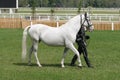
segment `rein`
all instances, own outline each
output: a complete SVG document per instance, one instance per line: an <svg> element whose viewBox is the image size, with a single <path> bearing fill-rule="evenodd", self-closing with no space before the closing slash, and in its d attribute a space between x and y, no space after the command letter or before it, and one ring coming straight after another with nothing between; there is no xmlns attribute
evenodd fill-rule
<svg viewBox="0 0 120 80"><path fill-rule="evenodd" d="M80 24L81 26L77 35L81 32L82 28L84 28L83 24L84 24L85 20L84 21L82 24L82 16L80 14Z"/></svg>

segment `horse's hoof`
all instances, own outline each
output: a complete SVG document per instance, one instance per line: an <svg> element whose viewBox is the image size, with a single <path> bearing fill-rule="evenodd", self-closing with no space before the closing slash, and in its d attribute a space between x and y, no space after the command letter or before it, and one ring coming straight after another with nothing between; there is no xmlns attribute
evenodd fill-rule
<svg viewBox="0 0 120 80"><path fill-rule="evenodd" d="M40 67L42 67L42 66L38 61L37 65Z"/></svg>
<svg viewBox="0 0 120 80"><path fill-rule="evenodd" d="M28 66L31 66L33 64L29 63L28 62Z"/></svg>
<svg viewBox="0 0 120 80"><path fill-rule="evenodd" d="M40 68L43 66L38 66Z"/></svg>
<svg viewBox="0 0 120 80"><path fill-rule="evenodd" d="M37 66L41 68L42 66L43 65L39 65Z"/></svg>
<svg viewBox="0 0 120 80"><path fill-rule="evenodd" d="M63 65L60 67L64 68L66 66Z"/></svg>
<svg viewBox="0 0 120 80"><path fill-rule="evenodd" d="M82 69L82 66L77 66L81 69Z"/></svg>

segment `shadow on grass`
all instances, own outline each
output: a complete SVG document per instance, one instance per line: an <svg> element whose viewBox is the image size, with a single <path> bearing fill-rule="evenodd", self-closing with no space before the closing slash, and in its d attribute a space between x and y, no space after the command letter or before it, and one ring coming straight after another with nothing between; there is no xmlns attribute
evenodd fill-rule
<svg viewBox="0 0 120 80"><path fill-rule="evenodd" d="M29 65L26 63L13 63L13 65L22 66L29 66L38 67L38 65L34 63L33 63L30 65ZM61 67L61 64L41 64L43 68L44 67Z"/></svg>
<svg viewBox="0 0 120 80"><path fill-rule="evenodd" d="M37 64L33 64L29 65L26 63L13 63L14 65L21 66L37 66Z"/></svg>
<svg viewBox="0 0 120 80"><path fill-rule="evenodd" d="M47 67L52 68L62 68L61 65L62 64L41 64L43 68L49 68ZM30 65L29 65L26 63L13 63L13 65L22 66L34 67L38 67L38 65L34 63L33 63ZM89 67L85 66L79 67L77 65L71 66L70 63L65 63L65 67L71 67L72 68L73 67L78 69L78 68L82 69L83 68L96 69L93 67Z"/></svg>
<svg viewBox="0 0 120 80"><path fill-rule="evenodd" d="M22 66L29 66L34 67L38 67L38 65L34 63L33 63L30 65L27 64L29 63L13 63L13 65ZM43 68L44 67L54 67L61 68L61 64L41 64ZM65 66L70 66L70 65L70 63L65 63ZM72 67L78 66L76 64L75 66L71 66Z"/></svg>

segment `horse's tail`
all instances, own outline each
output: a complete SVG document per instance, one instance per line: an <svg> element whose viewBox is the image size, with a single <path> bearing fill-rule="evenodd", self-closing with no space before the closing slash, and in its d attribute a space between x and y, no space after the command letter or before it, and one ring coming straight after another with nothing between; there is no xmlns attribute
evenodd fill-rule
<svg viewBox="0 0 120 80"><path fill-rule="evenodd" d="M27 50L25 49L27 48L26 44L27 46L26 41L27 39L28 29L31 27L29 26L25 28L23 32L22 45L22 59L24 60L26 58Z"/></svg>

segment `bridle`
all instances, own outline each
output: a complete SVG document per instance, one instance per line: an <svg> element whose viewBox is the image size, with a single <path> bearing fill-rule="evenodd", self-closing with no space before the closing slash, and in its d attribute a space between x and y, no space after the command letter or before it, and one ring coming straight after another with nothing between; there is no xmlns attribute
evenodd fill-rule
<svg viewBox="0 0 120 80"><path fill-rule="evenodd" d="M92 26L92 24L90 24L88 18L87 19L87 14L85 12L85 16L84 14L85 18L83 22L82 21L82 15L80 15L80 20L81 18L80 23L81 26L80 29L77 35L76 42L78 38L79 41L79 38L80 38L82 38L80 37L79 37L81 34L82 37L83 38L82 41L85 47L86 46L87 46L85 35L84 32L85 34L85 28L84 27L88 28ZM84 26L85 21L87 21L88 26Z"/></svg>
<svg viewBox="0 0 120 80"><path fill-rule="evenodd" d="M89 27L91 27L93 25L88 22L91 21L87 19L87 14L85 17L84 23L86 19L88 26Z"/></svg>
<svg viewBox="0 0 120 80"><path fill-rule="evenodd" d="M77 34L77 35L81 34L81 32L83 29L85 27L88 29L89 28L93 25L88 22L91 20L88 20L87 15L87 13L85 13L84 17L84 21L82 21L82 15L80 15L80 26L81 26ZM85 21L87 21L88 26L85 26L84 25Z"/></svg>
<svg viewBox="0 0 120 80"><path fill-rule="evenodd" d="M82 15L80 15L80 17L81 21L80 19L81 28L84 27L89 28L93 25L91 23L90 25L88 18L87 17L87 13L85 13L85 16L84 14L85 18L83 22L82 22ZM88 26L84 26L85 21L87 21Z"/></svg>

